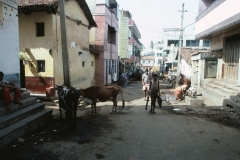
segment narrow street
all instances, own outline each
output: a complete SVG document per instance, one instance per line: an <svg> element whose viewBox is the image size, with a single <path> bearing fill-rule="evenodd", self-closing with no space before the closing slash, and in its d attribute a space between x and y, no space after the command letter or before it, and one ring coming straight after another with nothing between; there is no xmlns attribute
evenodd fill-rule
<svg viewBox="0 0 240 160"><path fill-rule="evenodd" d="M150 102L147 111L145 109L146 102L143 98L143 93L141 83L135 81L123 89L124 90L125 108L121 110L121 96L118 97L118 109L116 113L110 114L112 107L112 102L97 103L97 115L91 116L90 113L91 109L88 105L86 108L79 108L77 112L78 116L77 121L77 126L75 130L69 131L68 126L64 120L62 124L58 118L59 114L56 106L46 106L49 108L54 108L54 120L47 125L26 136L22 137L25 141L21 142L15 141L4 148L0 151L1 159L58 159L62 160L67 159L84 159L88 160L95 159L107 159L111 160L122 159L132 160L175 159L192 159L196 160L209 159L240 159L240 144L239 146L240 131L239 126L229 125L215 121L211 118L205 115L191 114L179 114L173 111L171 106L164 105L161 110L158 106L155 114L149 113ZM169 92L168 88L160 91L163 92Z"/></svg>

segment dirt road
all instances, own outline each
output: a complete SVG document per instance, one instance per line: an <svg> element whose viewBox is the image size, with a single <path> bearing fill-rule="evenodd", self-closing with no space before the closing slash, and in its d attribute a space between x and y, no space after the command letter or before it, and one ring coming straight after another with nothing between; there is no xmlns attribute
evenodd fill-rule
<svg viewBox="0 0 240 160"><path fill-rule="evenodd" d="M87 106L86 108L78 108L77 126L75 130L68 130L68 125L65 120L61 122L58 118L58 111L56 106L48 106L54 108L54 119L45 126L28 135L19 138L24 139L24 142L18 142L17 140L0 150L1 159L61 159L59 160L70 159L74 160L81 159L108 159L112 160L121 159L127 159L131 160L140 159L146 160L161 159L240 159L240 147L239 143L240 133L239 126L228 126L214 121L208 117L194 114L187 115L174 113L171 106L165 106L161 109L156 107L156 113L152 114L145 110L145 105L146 101L144 101L140 82L133 82L124 89L124 96L126 103L125 109L121 109L121 96L118 97L118 109L116 113L110 114L112 107L112 102L97 103L97 115L90 116L91 109ZM163 94L169 92L169 90L162 90Z"/></svg>

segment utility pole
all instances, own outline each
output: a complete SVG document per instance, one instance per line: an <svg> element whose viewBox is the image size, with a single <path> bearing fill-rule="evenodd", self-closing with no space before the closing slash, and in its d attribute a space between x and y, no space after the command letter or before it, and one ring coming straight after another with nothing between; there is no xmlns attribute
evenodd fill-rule
<svg viewBox="0 0 240 160"><path fill-rule="evenodd" d="M134 56L133 59L134 57L133 62L133 73L135 73L135 55L136 49L134 45L133 46L133 52Z"/></svg>
<svg viewBox="0 0 240 160"><path fill-rule="evenodd" d="M69 59L67 43L67 37L66 26L65 17L66 19L65 12L65 0L59 0L60 16L61 35L62 52L62 58L63 68L64 84L68 86L70 86L71 85L70 80L69 71L70 73L69 66Z"/></svg>
<svg viewBox="0 0 240 160"><path fill-rule="evenodd" d="M178 12L182 12L181 21L181 27L179 41L179 45L178 60L177 75L177 77L180 73L180 66L181 68L180 61L181 50L183 39L183 26L184 12L187 12L187 10L184 10L184 4L183 2L182 9L182 10ZM176 81L176 87L178 84L177 79Z"/></svg>

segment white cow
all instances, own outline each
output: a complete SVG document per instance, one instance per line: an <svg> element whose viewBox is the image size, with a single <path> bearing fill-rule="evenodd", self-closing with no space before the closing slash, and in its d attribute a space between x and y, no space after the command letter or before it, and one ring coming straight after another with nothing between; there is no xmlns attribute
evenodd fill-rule
<svg viewBox="0 0 240 160"><path fill-rule="evenodd" d="M190 87L188 90L188 95L191 97L196 97L197 91L195 87Z"/></svg>

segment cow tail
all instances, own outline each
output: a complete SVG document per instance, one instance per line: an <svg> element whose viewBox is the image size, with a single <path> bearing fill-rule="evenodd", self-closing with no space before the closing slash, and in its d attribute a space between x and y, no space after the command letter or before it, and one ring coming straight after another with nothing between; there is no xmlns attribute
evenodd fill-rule
<svg viewBox="0 0 240 160"><path fill-rule="evenodd" d="M122 108L126 107L125 106L125 102L123 97L122 90L120 90L122 98Z"/></svg>

